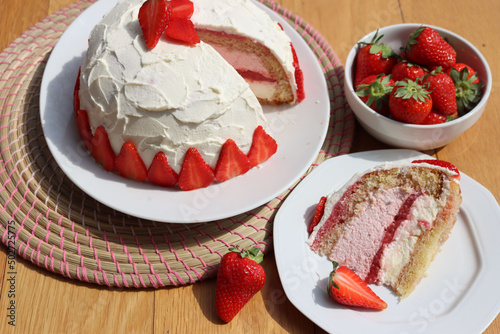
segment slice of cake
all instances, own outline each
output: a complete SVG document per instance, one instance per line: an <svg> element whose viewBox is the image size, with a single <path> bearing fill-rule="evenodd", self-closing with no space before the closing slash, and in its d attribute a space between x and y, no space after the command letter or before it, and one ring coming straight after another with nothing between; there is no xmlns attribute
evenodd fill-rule
<svg viewBox="0 0 500 334"><path fill-rule="evenodd" d="M173 39L160 33L156 42L150 47L146 45L144 30L139 21L139 13L145 2L136 0L121 0L93 29L89 39L89 47L83 62L75 89L75 111L79 133L95 160L107 170L115 170L124 177L140 181L148 181L164 186L178 185L182 190L190 190L208 186L214 181L223 181L245 173L251 168L265 161L277 151L277 144L270 135L269 127L257 98L241 75L211 46L205 42L183 43L184 23L192 24L192 20L183 18L180 25L172 19L168 28L172 34L181 35L181 39ZM231 15L239 13L239 19L254 15L246 12L254 5L225 0L216 2L233 8ZM205 10L210 11L218 8L202 1L208 8L200 7L195 1L193 19ZM148 10L157 10L158 2L147 2ZM265 27L268 22L257 15L255 25L261 25L260 17ZM291 48L288 37L285 42L291 55ZM284 95L273 89L273 96ZM145 12L141 17L156 17ZM220 30L215 35L222 35L226 33ZM149 31L147 36L154 35L155 31ZM273 98L268 101L272 103L278 102ZM156 29L155 24L147 29ZM245 40L250 37L242 37L238 40ZM234 38L235 31L230 31Z"/></svg>
<svg viewBox="0 0 500 334"><path fill-rule="evenodd" d="M259 8L250 0L227 0L223 1L203 0L194 0L195 7L192 20L200 39L214 47L238 72L249 84L252 90L261 103L272 104L277 104L299 102L304 98L303 77L296 54L290 39L279 24L273 21L263 10Z"/></svg>
<svg viewBox="0 0 500 334"><path fill-rule="evenodd" d="M327 196L322 218L314 228L307 242L313 251L350 268L366 282L389 286L402 298L408 296L425 275L426 271L434 259L442 244L446 241L455 222L461 200L459 172L452 164L437 160L422 160L404 164L385 164L361 174L357 174L339 190Z"/></svg>

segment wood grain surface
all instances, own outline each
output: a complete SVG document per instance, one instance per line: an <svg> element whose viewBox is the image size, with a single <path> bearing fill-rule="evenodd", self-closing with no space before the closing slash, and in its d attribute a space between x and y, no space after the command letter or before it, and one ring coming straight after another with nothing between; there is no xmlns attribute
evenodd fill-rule
<svg viewBox="0 0 500 334"><path fill-rule="evenodd" d="M7 315L9 284L7 270L7 247L0 245L0 333L249 333L323 333L323 331L293 306L285 295L279 278L273 252L262 262L268 278L264 287L229 324L222 324L215 312L215 279L186 286L173 288L133 290L102 287L70 280L40 268L26 261L18 260L15 286L16 294L16 327L9 326ZM401 0L373 0L369 2L358 0L278 0L275 1L310 23L330 44L344 63L349 50L358 39L375 29L391 24L416 22L436 25L455 32L472 42L483 54L488 61L493 75L494 84L490 99L483 116L472 128L446 147L429 153L439 158L453 162L459 169L483 185L500 201L500 103L500 69L498 36L500 36L500 2L496 0L475 1L457 0L423 0L419 1ZM1 0L0 5L0 50L4 49L23 32L48 15L70 4L73 0ZM352 152L389 148L371 137L357 125ZM483 333L500 333L500 316Z"/></svg>

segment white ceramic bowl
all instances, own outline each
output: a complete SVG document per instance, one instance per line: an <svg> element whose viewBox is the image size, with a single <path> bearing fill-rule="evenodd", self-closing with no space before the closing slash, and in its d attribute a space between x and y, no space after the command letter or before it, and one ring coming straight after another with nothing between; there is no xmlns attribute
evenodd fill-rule
<svg viewBox="0 0 500 334"><path fill-rule="evenodd" d="M362 127L371 135L382 142L397 147L419 150L428 150L442 147L458 137L475 123L483 113L491 91L492 83L491 71L485 59L475 46L466 40L453 32L430 25L426 25L433 28L453 46L457 53L457 62L463 62L475 69L481 82L485 85L482 99L473 110L453 121L434 125L415 125L398 122L379 114L368 107L355 93L353 86L353 75L355 58L359 48L357 43L351 50L346 60L345 67L345 94L348 102ZM423 24L400 24L379 28L379 34L384 35L380 42L390 45L397 54L405 44L410 34ZM359 42L370 42L376 30L361 39Z"/></svg>

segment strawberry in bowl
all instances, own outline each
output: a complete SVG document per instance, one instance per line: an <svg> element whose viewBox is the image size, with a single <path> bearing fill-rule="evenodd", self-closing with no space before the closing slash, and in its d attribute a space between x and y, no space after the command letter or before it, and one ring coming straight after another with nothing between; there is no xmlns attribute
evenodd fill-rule
<svg viewBox="0 0 500 334"><path fill-rule="evenodd" d="M397 147L421 150L435 149L444 146L459 136L476 122L483 113L491 91L492 81L491 72L485 59L475 46L457 34L438 27L419 24L398 24L378 29L365 36L350 50L345 65L345 76L344 87L347 100L361 126L371 135L382 142ZM425 112L425 117L409 117L414 111L408 110L409 114L403 116L401 110L391 112L389 103L389 113L384 114L377 111L360 98L359 87L354 85L357 68L357 55L366 43L370 43L376 35L378 43L398 52L398 61L389 72L374 73L370 75L390 76L395 88L391 91L391 95L395 93L395 89L409 80L426 90L432 102L431 109ZM403 94L399 99L415 99L419 94Z"/></svg>

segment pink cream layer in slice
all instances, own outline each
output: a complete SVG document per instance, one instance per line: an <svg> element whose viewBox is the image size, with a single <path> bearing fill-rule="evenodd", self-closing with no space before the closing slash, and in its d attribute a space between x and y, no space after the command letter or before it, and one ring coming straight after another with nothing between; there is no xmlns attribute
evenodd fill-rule
<svg viewBox="0 0 500 334"><path fill-rule="evenodd" d="M425 230L430 228L437 212L432 198L414 190L400 187L390 188L376 191L363 203L356 210L356 214L346 219L346 207L345 203L349 203L350 195L356 190L357 182L348 188L341 199L334 204L325 222L318 231L311 245L311 249L341 264L349 267L368 283L391 284L399 275L404 266L410 259L413 248L419 235ZM337 244L331 245L322 241L331 239L332 233L336 235Z"/></svg>

